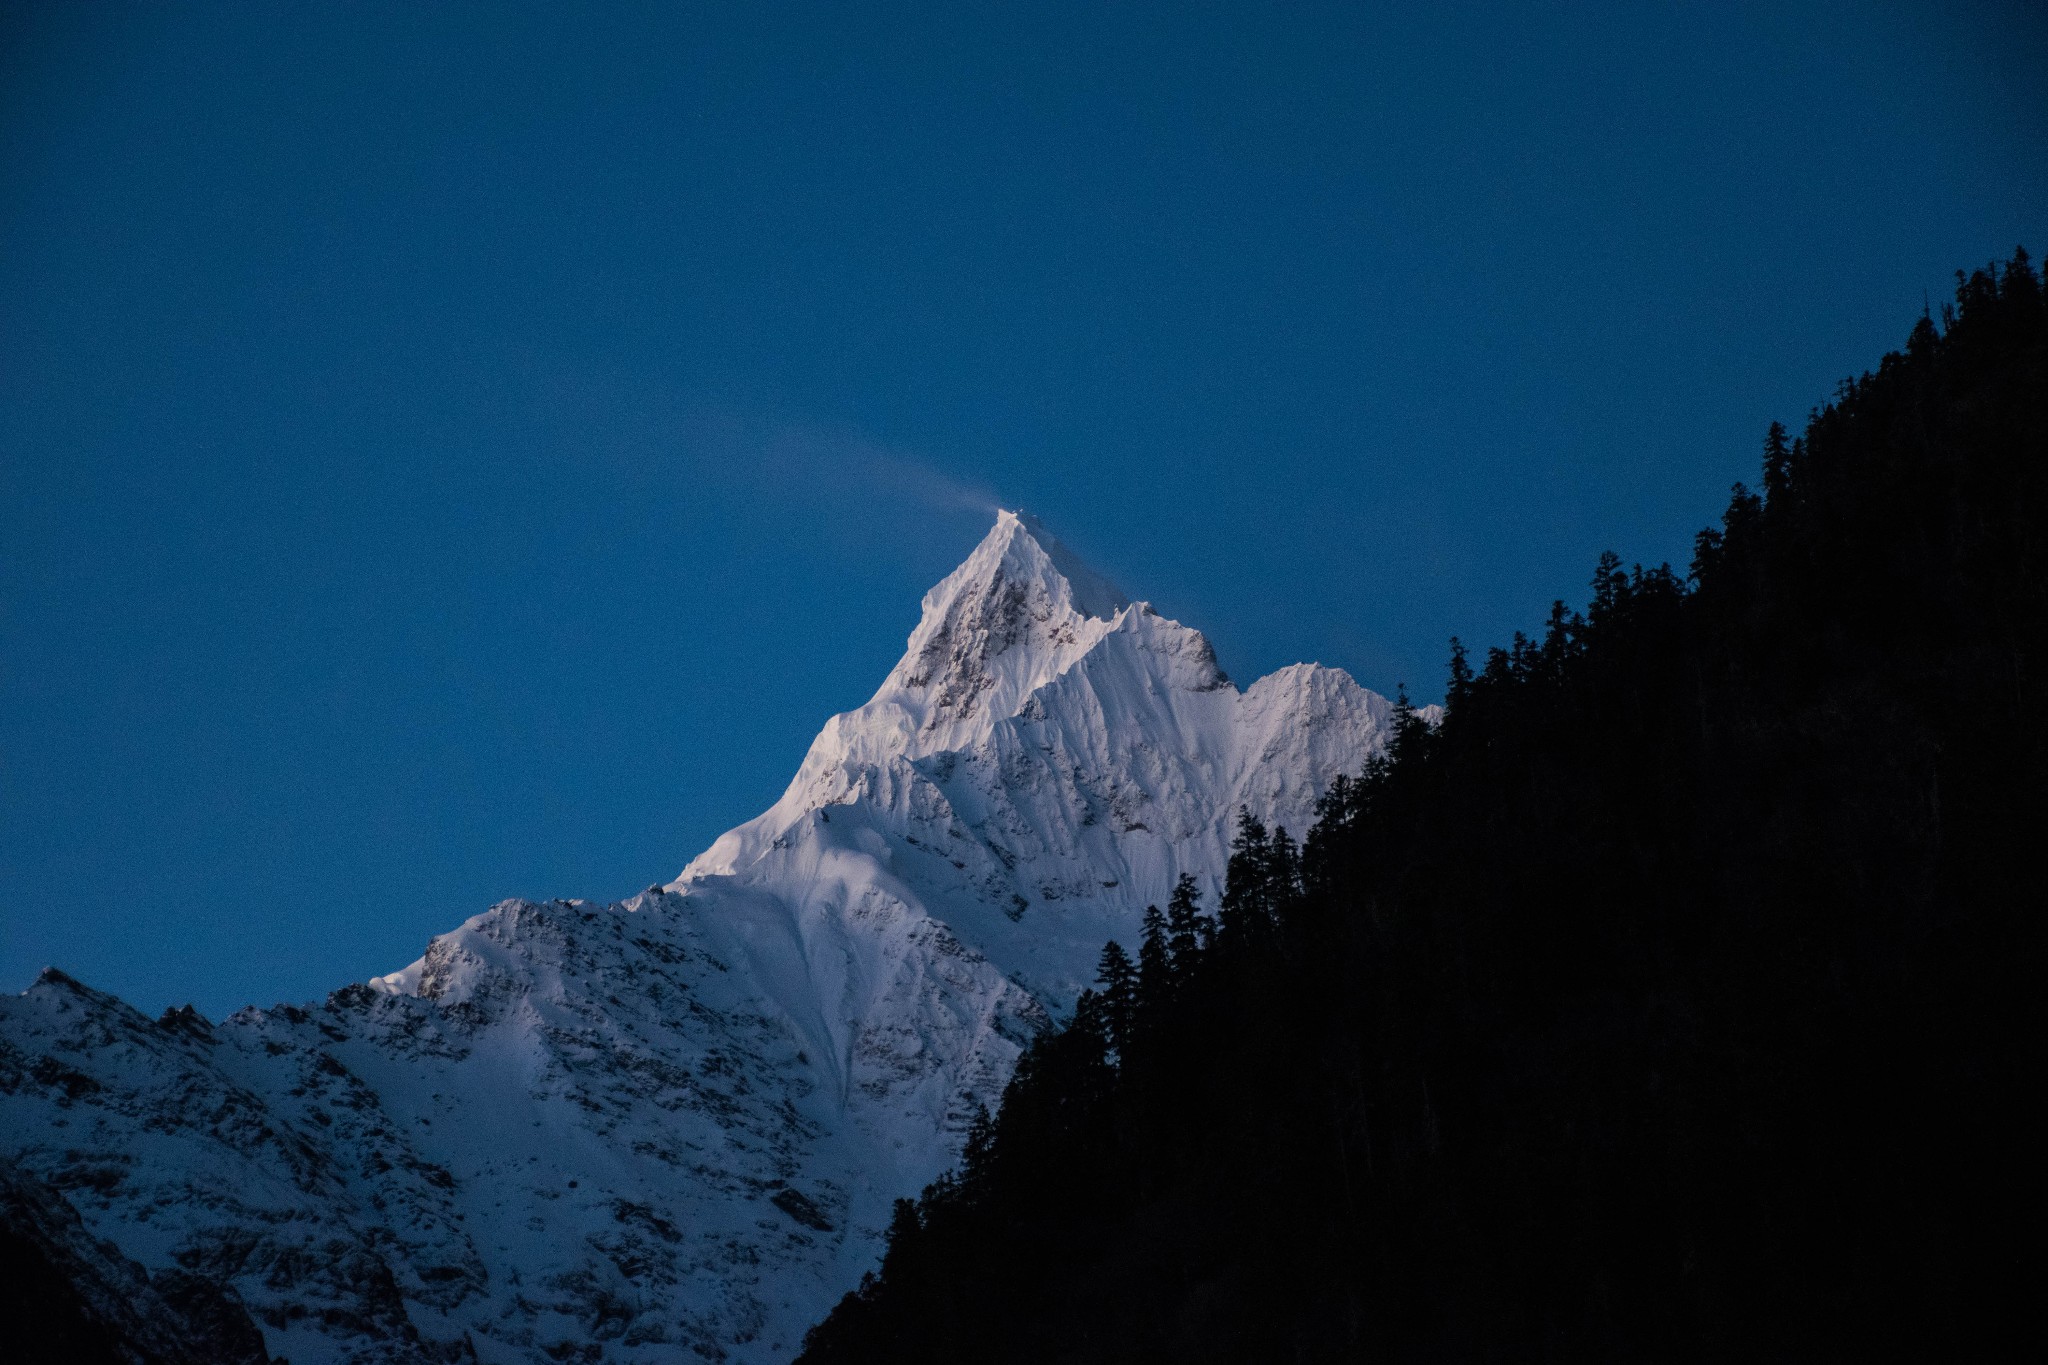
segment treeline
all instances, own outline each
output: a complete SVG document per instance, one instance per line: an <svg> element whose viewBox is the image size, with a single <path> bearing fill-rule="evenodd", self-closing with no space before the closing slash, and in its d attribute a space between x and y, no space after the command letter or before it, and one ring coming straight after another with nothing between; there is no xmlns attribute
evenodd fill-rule
<svg viewBox="0 0 2048 1365"><path fill-rule="evenodd" d="M918 1362L1987 1358L2035 1308L2042 1200L2036 1094L2043 1075L2043 631L2048 625L2048 320L2040 283L2024 255L1960 279L1955 303L1814 415L1799 439L1773 425L1758 491L1738 486L1719 529L1701 533L1689 575L1600 561L1589 604L1475 663L1454 641L1446 718L1433 730L1405 711L1387 758L1329 793L1303 845L1244 820L1220 905L1201 907L1190 883L1148 921L1135 963L1112 944L1071 1025L1030 1048L995 1119L977 1124L960 1170L898 1208L882 1268L810 1335L805 1362Z"/></svg>

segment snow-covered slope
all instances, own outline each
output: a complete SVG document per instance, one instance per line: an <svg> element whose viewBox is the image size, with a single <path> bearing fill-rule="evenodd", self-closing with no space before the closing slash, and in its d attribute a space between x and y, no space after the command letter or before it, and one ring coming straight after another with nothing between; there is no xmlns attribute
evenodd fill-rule
<svg viewBox="0 0 2048 1365"><path fill-rule="evenodd" d="M270 1350L302 1365L345 1360L788 1360L814 1320L871 1265L889 1205L949 1165L976 1105L994 1106L1025 1039L1072 1003L1106 938L1132 939L1139 914L1185 871L1215 889L1238 807L1300 832L1332 777L1359 769L1384 740L1393 707L1337 670L1298 664L1237 690L1200 634L1129 600L1029 519L1005 512L967 561L929 593L905 655L867 705L829 720L781 800L694 859L674 882L617 904L503 902L439 938L412 966L308 1006L245 1010L216 1025L181 1011L155 1021L54 971L0 1006L0 1155L67 1195L93 1233L152 1271L175 1267L229 1286L264 1328Z"/></svg>

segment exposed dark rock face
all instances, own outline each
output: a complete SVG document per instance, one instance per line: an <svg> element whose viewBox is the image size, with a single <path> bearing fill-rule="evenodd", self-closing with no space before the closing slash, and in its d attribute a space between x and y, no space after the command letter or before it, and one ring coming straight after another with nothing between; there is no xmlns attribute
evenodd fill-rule
<svg viewBox="0 0 2048 1365"><path fill-rule="evenodd" d="M191 1273L167 1269L153 1277L110 1243L94 1240L66 1199L9 1164L0 1164L0 1322L4 1322L9 1360L24 1365L271 1365L262 1335L233 1291Z"/></svg>

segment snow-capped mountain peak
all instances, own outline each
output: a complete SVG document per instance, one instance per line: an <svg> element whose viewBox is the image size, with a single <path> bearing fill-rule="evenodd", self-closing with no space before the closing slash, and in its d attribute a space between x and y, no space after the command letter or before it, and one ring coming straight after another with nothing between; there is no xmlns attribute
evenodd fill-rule
<svg viewBox="0 0 2048 1365"><path fill-rule="evenodd" d="M154 1024L113 999L58 977L0 1003L0 1160L67 1194L90 1230L151 1273L200 1275L239 1295L275 1350L304 1365L372 1359L539 1363L602 1352L609 1361L788 1360L809 1325L872 1264L890 1205L950 1165L976 1106L994 1106L1029 1035L1071 1007L1106 939L1134 940L1141 914L1185 873L1218 890L1238 809L1302 833L1330 780L1359 770L1386 739L1393 707L1337 669L1296 664L1238 690L1201 633L1133 601L1029 517L1005 511L963 563L927 594L904 655L865 705L827 720L781 800L692 861L674 883L618 903L504 901L435 939L417 963L309 1006L243 1011L217 1024L169 1015Z"/></svg>
<svg viewBox="0 0 2048 1365"><path fill-rule="evenodd" d="M1130 603L1122 592L1070 553L1034 519L1004 511L974 553L924 598L922 616L903 657L869 705L894 705L915 721L918 748L950 747L992 719L1014 714L1022 700L1092 646Z"/></svg>
<svg viewBox="0 0 2048 1365"><path fill-rule="evenodd" d="M1114 633L1169 633L1191 637L1176 652L1193 664L1182 680L1199 688L1223 682L1212 651L1197 633L1156 617L1147 603L1134 604L1114 583L1087 565L1029 513L1001 510L991 530L960 565L924 595L921 616L903 655L866 705L828 720L784 795L770 811L730 832L686 868L673 885L680 888L705 875L728 875L749 865L808 812L843 800L865 774L894 761L965 749L988 739L997 725L1018 715L1033 696Z"/></svg>

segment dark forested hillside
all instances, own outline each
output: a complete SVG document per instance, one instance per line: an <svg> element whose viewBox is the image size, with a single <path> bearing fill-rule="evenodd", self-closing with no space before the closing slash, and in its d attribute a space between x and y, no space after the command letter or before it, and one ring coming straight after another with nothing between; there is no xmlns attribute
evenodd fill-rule
<svg viewBox="0 0 2048 1365"><path fill-rule="evenodd" d="M1980 1357L2035 1301L2041 1182L2032 1094L2043 1075L2041 859L2048 332L2040 285L2024 257L1959 280L1956 303L1814 415L1799 439L1772 427L1758 491L1737 487L1720 529L1701 533L1690 574L1599 564L1589 605L1476 660L1454 647L1446 719L1433 731L1410 716L1387 760L1331 793L1304 844L1245 822L1222 904L1202 907L1188 888L1149 927L1135 963L1113 948L1072 1025L1031 1048L996 1119L976 1129L961 1172L899 1207L884 1268L811 1335L805 1361L1147 1361Z"/></svg>

